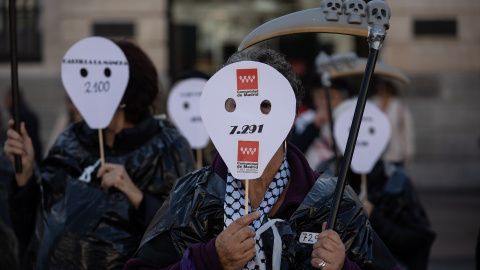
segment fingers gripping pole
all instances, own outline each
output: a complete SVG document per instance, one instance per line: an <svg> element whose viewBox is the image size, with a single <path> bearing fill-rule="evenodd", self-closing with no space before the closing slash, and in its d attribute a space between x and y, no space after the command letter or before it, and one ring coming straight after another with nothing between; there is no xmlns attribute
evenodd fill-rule
<svg viewBox="0 0 480 270"><path fill-rule="evenodd" d="M12 106L14 125L14 129L20 134L20 122L18 108L18 100L19 96L18 91L18 68L17 49L16 26L16 5L15 0L9 0L9 13L10 35L10 47L11 69L11 84ZM22 161L20 155L15 155L15 173L22 173ZM39 152L35 154L40 154Z"/></svg>
<svg viewBox="0 0 480 270"><path fill-rule="evenodd" d="M368 21L370 25L368 29L368 41L370 45L370 50L360 91L358 98L350 131L347 142L340 172L338 178L336 188L333 197L332 206L327 225L327 229L333 229L337 219L338 213L346 182L346 178L351 162L364 110L369 86L374 70L379 51L383 43L386 34L386 30L389 26L388 21L390 17L390 11L387 4L380 0L372 0L367 5L368 17Z"/></svg>

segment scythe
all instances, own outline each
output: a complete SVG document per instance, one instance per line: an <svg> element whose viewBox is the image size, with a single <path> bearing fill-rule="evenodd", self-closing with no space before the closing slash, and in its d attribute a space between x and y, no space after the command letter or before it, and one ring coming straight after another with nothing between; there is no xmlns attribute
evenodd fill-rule
<svg viewBox="0 0 480 270"><path fill-rule="evenodd" d="M262 41L272 38L289 34L313 32L322 33L334 33L367 37L370 47L369 53L350 131L342 163L333 197L332 206L327 224L327 229L333 229L336 222L339 208L344 191L347 173L350 166L358 133L363 115L368 89L374 70L379 51L382 45L389 27L390 11L389 7L383 0L373 0L366 4L361 0L348 0L343 3L339 0L322 0L321 7L297 12L283 16L263 24L251 32L242 42L238 48L239 51Z"/></svg>

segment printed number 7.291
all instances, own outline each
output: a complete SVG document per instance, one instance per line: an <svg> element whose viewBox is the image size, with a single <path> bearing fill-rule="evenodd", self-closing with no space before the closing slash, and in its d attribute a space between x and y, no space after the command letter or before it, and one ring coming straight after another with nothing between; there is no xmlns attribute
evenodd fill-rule
<svg viewBox="0 0 480 270"><path fill-rule="evenodd" d="M254 132L262 133L263 128L263 124L259 125L244 125L242 128L238 129L238 126L231 126L232 128L231 132L229 133L230 135L235 134L239 134L256 133Z"/></svg>

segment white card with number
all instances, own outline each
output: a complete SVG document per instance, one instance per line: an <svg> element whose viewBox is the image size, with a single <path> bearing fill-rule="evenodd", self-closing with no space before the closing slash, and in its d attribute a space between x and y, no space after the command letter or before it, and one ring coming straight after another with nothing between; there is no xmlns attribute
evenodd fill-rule
<svg viewBox="0 0 480 270"><path fill-rule="evenodd" d="M390 139L391 133L390 123L386 115L374 104L367 102L365 106L364 112L354 151L351 164L351 170L358 174L366 174L370 173L376 163L383 153ZM344 154L356 105L356 101L349 100L339 105L335 111L334 132L334 137L339 148Z"/></svg>
<svg viewBox="0 0 480 270"><path fill-rule="evenodd" d="M200 99L202 91L206 84L207 80L202 78L190 78L181 81L174 85L170 92L167 102L167 109L169 116L175 125L187 140L193 149L203 149L208 145L210 138L203 123L200 113Z"/></svg>
<svg viewBox="0 0 480 270"><path fill-rule="evenodd" d="M237 179L255 179L260 177L272 157L282 144L292 127L295 117L296 102L294 92L288 80L275 69L268 65L252 61L243 61L228 65L220 70L210 78L203 91L201 98L201 115L206 128L216 148L232 174Z"/></svg>
<svg viewBox="0 0 480 270"><path fill-rule="evenodd" d="M108 126L114 114L118 107L127 86L129 78L129 67L127 59L124 53L115 43L108 39L100 37L90 37L81 40L73 45L66 53L62 61L61 70L61 76L64 87L70 98L81 114L90 128L95 129L101 129Z"/></svg>

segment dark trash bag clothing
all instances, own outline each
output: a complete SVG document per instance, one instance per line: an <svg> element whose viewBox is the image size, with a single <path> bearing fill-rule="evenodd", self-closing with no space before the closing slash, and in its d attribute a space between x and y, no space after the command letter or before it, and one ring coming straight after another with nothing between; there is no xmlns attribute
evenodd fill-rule
<svg viewBox="0 0 480 270"><path fill-rule="evenodd" d="M68 129L61 134L45 159L38 179L30 179L27 185L19 189L15 182L10 201L12 222L23 247L23 254L28 243L28 248L22 261L24 269L122 269L125 262L132 256L139 244L144 231L170 192L176 179L194 169L193 157L187 142L174 127L164 120L155 120L149 112L134 128L125 129L117 134L112 148L105 147L105 162L123 165L133 182L143 192L144 197L138 209L134 209L126 195L114 187L107 190L101 189L101 179L95 177L101 165L99 152L98 131L92 130L83 122L71 124Z"/></svg>
<svg viewBox="0 0 480 270"><path fill-rule="evenodd" d="M215 239L224 229L224 203L227 169L218 154L211 167L198 170L179 179L169 199L161 208L147 230L135 257L127 262L125 269L217 269L221 267L214 245ZM290 183L284 201L273 218L279 218L283 220L275 223L282 240L281 269L312 269L311 260L312 244L298 243L301 232L321 233L322 222L327 222L336 182L335 178L325 175L319 178L319 174L311 170L306 160L298 149L289 143L287 157L291 170ZM346 247L345 269L379 269L398 269L392 256L372 229L361 205L351 189L347 188L344 195L335 230L339 233ZM261 235L265 247L266 269L272 269L272 256L273 232L271 228Z"/></svg>
<svg viewBox="0 0 480 270"><path fill-rule="evenodd" d="M395 257L410 270L422 270L427 269L429 258L431 248L436 237L435 233L431 228L430 223L422 205L409 178L406 170L401 166L396 166L388 162L378 161L367 177L368 200L375 206L370 216L372 226ZM350 172L349 177L351 186L359 193L361 180L360 175Z"/></svg>

